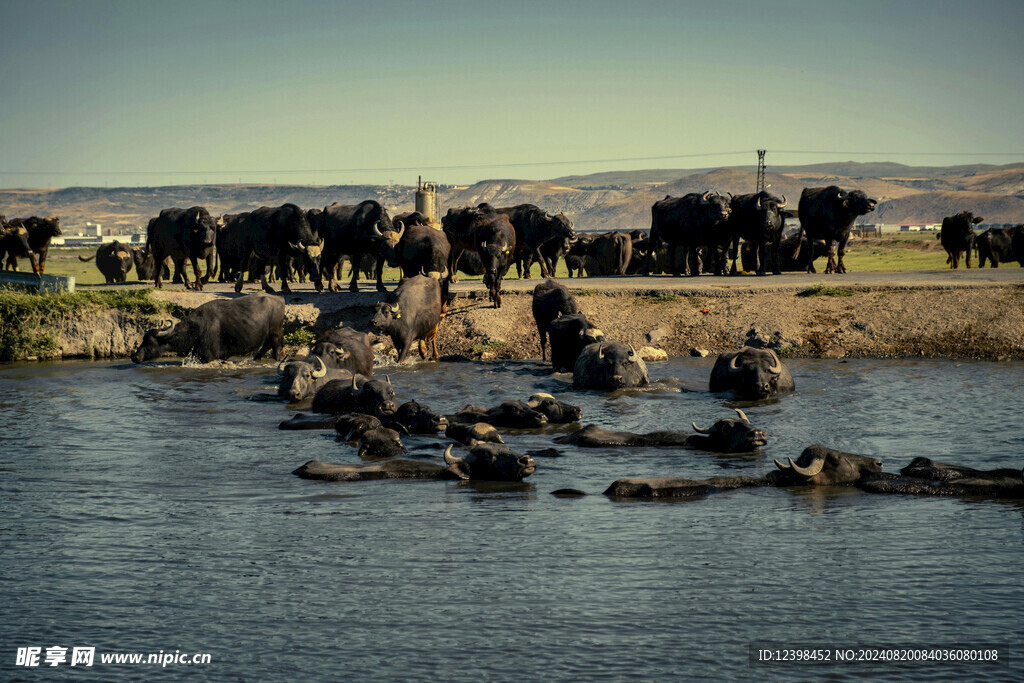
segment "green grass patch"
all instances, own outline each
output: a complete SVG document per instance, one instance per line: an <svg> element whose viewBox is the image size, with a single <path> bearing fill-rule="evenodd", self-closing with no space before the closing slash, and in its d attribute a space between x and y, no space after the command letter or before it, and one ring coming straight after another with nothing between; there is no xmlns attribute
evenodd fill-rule
<svg viewBox="0 0 1024 683"><path fill-rule="evenodd" d="M297 347L310 345L316 340L317 336L313 331L312 328L297 321L285 322L284 328L283 339L284 345Z"/></svg>
<svg viewBox="0 0 1024 683"><path fill-rule="evenodd" d="M797 293L797 296L803 297L820 296L825 296L840 297L853 296L856 292L852 289L843 287L831 286L827 286L823 284L819 284Z"/></svg>
<svg viewBox="0 0 1024 683"><path fill-rule="evenodd" d="M474 355L479 355L488 352L495 352L503 348L508 344L504 341L491 340L489 341L475 344L471 349L471 353Z"/></svg>
<svg viewBox="0 0 1024 683"><path fill-rule="evenodd" d="M646 304L662 304L675 303L680 300L680 295L670 293L668 294L649 294L638 297L638 302Z"/></svg>
<svg viewBox="0 0 1024 683"><path fill-rule="evenodd" d="M595 290L585 289L578 289L580 290L575 290L571 292L574 296L582 297L591 296L595 294Z"/></svg>
<svg viewBox="0 0 1024 683"><path fill-rule="evenodd" d="M40 294L15 291L0 290L0 360L8 361L31 357L49 357L58 353L58 332L63 319L102 310L117 309L133 315L152 316L175 312L177 308L168 303L155 300L150 295L150 290L95 291L70 293Z"/></svg>

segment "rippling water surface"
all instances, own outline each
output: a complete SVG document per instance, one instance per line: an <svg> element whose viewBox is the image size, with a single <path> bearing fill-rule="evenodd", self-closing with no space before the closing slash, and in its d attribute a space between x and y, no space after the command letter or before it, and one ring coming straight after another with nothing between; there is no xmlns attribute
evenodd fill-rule
<svg viewBox="0 0 1024 683"><path fill-rule="evenodd" d="M289 473L305 461L357 462L354 450L324 431L286 432L276 428L292 411L272 397L276 380L273 365L182 367L178 364L62 363L0 366L0 598L0 671L26 676L12 666L18 646L95 646L98 652L209 652L213 663L186 673L211 679L400 678L478 679L739 677L886 674L894 681L928 670L916 667L751 668L748 644L762 640L806 646L1001 643L1020 649L1024 639L1022 506L1011 503L869 495L853 490L743 490L687 502L613 502L600 494L616 478L667 475L696 477L764 473L814 442L881 457L892 472L919 455L983 468L1024 466L1024 363L791 361L798 391L775 402L737 405L705 392L712 359L678 359L651 365L654 390L613 394L572 392L569 375L548 375L538 362L431 364L389 370L400 401L415 399L446 412L547 391L584 408L584 421L633 432L706 426L739 406L769 434L769 445L756 455L727 456L673 449L562 449L564 457L538 459L538 471L522 485L390 481L341 484L301 480ZM85 676L152 678L153 668L97 664ZM554 433L514 433L506 439L517 451L549 447ZM1019 661L1009 667L940 670L997 679L1022 672ZM549 493L567 486L591 494L579 499L558 499ZM440 440L408 436L410 448ZM417 457L439 457L440 450L420 450Z"/></svg>

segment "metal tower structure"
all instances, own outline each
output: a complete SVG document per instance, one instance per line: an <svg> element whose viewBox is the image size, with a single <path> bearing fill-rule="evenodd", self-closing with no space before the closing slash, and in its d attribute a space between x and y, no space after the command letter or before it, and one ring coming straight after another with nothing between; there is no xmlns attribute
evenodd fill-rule
<svg viewBox="0 0 1024 683"><path fill-rule="evenodd" d="M766 150L757 150L758 158L758 162L756 188L756 192L759 193L765 190L765 156Z"/></svg>

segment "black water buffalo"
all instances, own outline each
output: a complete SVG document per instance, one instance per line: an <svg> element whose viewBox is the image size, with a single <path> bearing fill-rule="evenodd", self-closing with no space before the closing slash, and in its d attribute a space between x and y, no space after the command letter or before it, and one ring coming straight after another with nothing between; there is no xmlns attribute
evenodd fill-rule
<svg viewBox="0 0 1024 683"><path fill-rule="evenodd" d="M320 356L328 365L347 370L355 374L360 374L368 377L373 375L374 361L374 354L368 334L350 328L333 328L320 335L311 347L311 353Z"/></svg>
<svg viewBox="0 0 1024 683"><path fill-rule="evenodd" d="M191 287L185 265L186 258L191 261L195 278L195 288L199 290L212 274L212 255L217 233L217 222L209 213L205 207L195 206L188 209L172 208L162 210L158 216L151 219L147 227L147 237L146 246L153 255L155 263L161 263L169 256L174 266L174 278L180 277L187 288ZM205 276L200 275L198 261L201 257L207 259L207 271ZM158 269L154 276L154 287L162 288L162 271Z"/></svg>
<svg viewBox="0 0 1024 683"><path fill-rule="evenodd" d="M1021 267L1024 267L1024 224L1020 224L1012 228L1011 239L1011 245L1014 257L1019 263Z"/></svg>
<svg viewBox="0 0 1024 683"><path fill-rule="evenodd" d="M249 212L234 214L224 214L218 220L219 227L215 241L216 248L220 264L219 282L235 282L239 276L249 270L251 252L244 252L247 242L240 227Z"/></svg>
<svg viewBox="0 0 1024 683"><path fill-rule="evenodd" d="M17 270L17 256L23 256L33 262L33 272L40 274L45 273L45 263L52 238L62 235L58 216L52 216L44 217L33 216L26 218L11 218L8 224L14 228L23 228L27 234L27 239L29 254L14 253L9 251L7 257L7 268L13 270Z"/></svg>
<svg viewBox="0 0 1024 683"><path fill-rule="evenodd" d="M760 400L781 392L793 391L795 387L791 374L774 351L743 346L739 351L724 352L719 355L712 371L709 386L710 392L733 392L737 398L745 400Z"/></svg>
<svg viewBox="0 0 1024 683"><path fill-rule="evenodd" d="M465 406L460 412L447 416L450 423L474 424L480 422L486 423L496 427L523 429L541 428L549 423L546 415L535 410L526 403L519 401L505 401L489 409L473 405Z"/></svg>
<svg viewBox="0 0 1024 683"><path fill-rule="evenodd" d="M307 258L318 292L323 289L320 273L321 254L324 241L313 233L302 210L294 204L285 204L280 207L262 207L243 216L236 228L239 232L236 243L237 254L251 255L255 269L259 272L262 288L269 293L275 292L267 282L267 264L277 263L278 272L282 274L281 289L283 293L291 293L285 275L288 271L288 264L291 258L297 256ZM239 271L235 284L235 291L241 291L245 274Z"/></svg>
<svg viewBox="0 0 1024 683"><path fill-rule="evenodd" d="M682 275L677 259L677 247L682 249L684 259L689 265L689 274L695 276L701 272L699 254L700 249L705 249L716 274L724 274L724 260L722 252L730 240L727 225L731 210L729 197L709 191L704 193L693 193L676 198L668 196L652 205L652 221L650 235L651 250L656 251L663 241L668 247L668 268L674 276ZM650 272L651 263L649 258L643 269L644 276Z"/></svg>
<svg viewBox="0 0 1024 683"><path fill-rule="evenodd" d="M461 458L452 455L452 445L447 448L444 455L445 466L418 460L391 459L380 463L353 465L335 465L312 460L297 469L292 473L302 478L326 481L359 481L389 479L453 479L491 481L519 481L531 475L536 469L536 463L530 455L514 453L502 444L480 443L472 447L469 454Z"/></svg>
<svg viewBox="0 0 1024 683"><path fill-rule="evenodd" d="M476 207L466 207L459 209L450 209L442 219L443 230L451 245L448 282L458 282L456 273L460 268L459 263L464 252L474 253L479 257L485 285L493 302L497 289L497 299L500 300L500 283L513 261L511 256L515 250L515 231L507 216L496 212L490 205L483 203Z"/></svg>
<svg viewBox="0 0 1024 683"><path fill-rule="evenodd" d="M780 199L765 191L752 194L747 194L732 196L730 204L731 209L728 227L732 240L730 255L732 262L730 274L735 275L737 271L736 262L740 239L751 245L755 251L757 265L754 269L758 275L766 275L768 264L771 263L773 274L779 275L782 271L779 257L784 221L782 210L788 204L785 195Z"/></svg>
<svg viewBox="0 0 1024 683"><path fill-rule="evenodd" d="M147 246L144 245L140 247L132 247L132 257L137 276L139 281L145 281L153 279L157 268L154 257ZM166 262L160 265L164 278L170 278L171 274Z"/></svg>
<svg viewBox="0 0 1024 683"><path fill-rule="evenodd" d="M348 380L332 380L321 386L313 397L312 412L332 414L357 413L369 414L379 417L389 415L395 411L395 393L389 378L382 380L372 380L360 375L356 375Z"/></svg>
<svg viewBox="0 0 1024 683"><path fill-rule="evenodd" d="M95 259L96 266L104 276L106 283L123 283L127 281L127 274L132 268L134 264L133 251L131 247L116 240L114 242L101 245L93 256L86 257L78 256L80 261L87 262Z"/></svg>
<svg viewBox="0 0 1024 683"><path fill-rule="evenodd" d="M1006 468L983 470L937 462L925 457L918 457L900 471L900 476L880 476L869 479L861 484L861 488L870 493L882 493L939 496L980 497L1011 498L1016 499L1024 498L1024 474L1021 470Z"/></svg>
<svg viewBox="0 0 1024 683"><path fill-rule="evenodd" d="M578 308L574 299L566 287L550 279L546 279L534 288L532 300L532 311L538 330L542 355L542 360L546 360L546 354L547 332L551 322L563 314L569 315L578 313Z"/></svg>
<svg viewBox="0 0 1024 683"><path fill-rule="evenodd" d="M579 421L582 416L582 410L577 406L560 401L550 394L543 393L532 394L526 404L529 408L546 416L549 423L556 424L561 424Z"/></svg>
<svg viewBox="0 0 1024 683"><path fill-rule="evenodd" d="M430 218L423 213L418 211L414 211L396 215L392 219L393 224L397 225L399 222L407 228L414 225L418 225L430 227L432 224Z"/></svg>
<svg viewBox="0 0 1024 683"><path fill-rule="evenodd" d="M642 434L607 430L592 424L570 434L559 436L554 439L556 443L569 444L588 448L630 446L641 447L683 447L722 453L744 453L753 451L767 443L764 430L753 427L743 412L737 409L739 417L717 420L710 429L702 429L693 424L696 434L676 431L659 431Z"/></svg>
<svg viewBox="0 0 1024 683"><path fill-rule="evenodd" d="M433 435L446 428L449 424L446 416L435 412L425 405L414 401L409 401L399 406L394 413L385 418L384 425L404 434L422 434Z"/></svg>
<svg viewBox="0 0 1024 683"><path fill-rule="evenodd" d="M283 325L285 305L283 299L259 294L254 294L234 299L209 301L192 310L176 325L147 331L140 345L132 354L132 362L139 363L156 358L169 350L183 357L194 356L204 363L255 352L254 359L260 358L270 350L275 360L280 360L283 341Z"/></svg>
<svg viewBox="0 0 1024 683"><path fill-rule="evenodd" d="M468 423L450 422L445 431L445 436L464 444L469 445L473 445L477 442L504 443L503 439L497 431L495 427L484 422Z"/></svg>
<svg viewBox="0 0 1024 683"><path fill-rule="evenodd" d="M828 254L828 262L824 273L847 273L843 260L850 235L855 219L874 210L878 201L869 197L861 190L846 191L834 185L829 187L804 188L797 208L800 221L800 234L805 235L811 240L821 239L825 241ZM838 260L834 260L833 241L838 244Z"/></svg>
<svg viewBox="0 0 1024 683"><path fill-rule="evenodd" d="M587 267L589 256L589 247L595 238L595 235L589 234L580 234L577 239L570 247L566 253L565 259L569 277L573 277L575 272L577 277L583 277L584 271Z"/></svg>
<svg viewBox="0 0 1024 683"><path fill-rule="evenodd" d="M587 273L592 276L603 276L626 275L630 263L632 259L632 239L628 233L620 232L609 232L593 238L588 247L587 252L590 259Z"/></svg>
<svg viewBox="0 0 1024 683"><path fill-rule="evenodd" d="M818 443L806 448L795 462L790 458L786 464L775 459L777 470L766 474L765 479L770 485L777 486L807 485L828 486L856 485L867 477L881 472L882 461L873 457L858 455L832 449Z"/></svg>
<svg viewBox="0 0 1024 683"><path fill-rule="evenodd" d="M952 216L944 217L939 236L940 241L948 256L947 262L953 270L959 267L961 254L966 254L966 268L971 268L971 257L975 241L975 233L973 225L983 222L983 217L975 217L972 212L964 211Z"/></svg>
<svg viewBox="0 0 1024 683"><path fill-rule="evenodd" d="M631 345L627 346L618 342L601 342L584 347L575 363L573 382L575 388L586 389L612 390L646 385L649 381L646 365Z"/></svg>
<svg viewBox="0 0 1024 683"><path fill-rule="evenodd" d="M1013 232L1019 228L1007 228L1001 229L991 228L976 236L975 243L978 254L978 267L983 268L987 260L991 262L991 268L997 268L1001 262L1006 263L1016 260L1012 244ZM1024 263L1024 255L1020 260Z"/></svg>
<svg viewBox="0 0 1024 683"><path fill-rule="evenodd" d="M366 253L377 257L376 270L376 289L381 292L387 292L382 280L384 263L381 250L387 245L395 246L401 237L401 227L393 224L386 209L378 201L366 200L356 205L344 205L336 203L324 208L320 218L320 235L324 240L322 267L329 279L329 291L339 291L340 287L335 279L334 273L343 255L347 255L353 264L358 264ZM353 267L349 291L354 292L358 291L359 268Z"/></svg>
<svg viewBox="0 0 1024 683"><path fill-rule="evenodd" d="M441 291L439 282L433 278L418 275L405 280L385 302L378 302L375 307L375 313L369 324L372 329L389 335L398 354L397 362L402 363L408 356L414 343L418 341L420 357L426 359L426 344L430 343L433 351L432 360L439 359L436 342L437 330L442 317Z"/></svg>
<svg viewBox="0 0 1024 683"><path fill-rule="evenodd" d="M31 248L27 229L23 226L0 221L0 260L6 256L5 269L17 271L17 257L29 258L33 273L39 274L39 268L35 253Z"/></svg>
<svg viewBox="0 0 1024 683"><path fill-rule="evenodd" d="M333 366L329 367L320 355L311 354L304 359L293 359L282 361L278 367L278 373L280 377L277 395L294 403L315 395L318 389L328 382L336 379L348 381L354 376L352 372Z"/></svg>
<svg viewBox="0 0 1024 683"><path fill-rule="evenodd" d="M557 269L558 261L567 254L573 245L578 239L578 237L573 239L550 240L541 245L540 251L545 263L553 278ZM524 265L528 274L531 264L529 259L524 259Z"/></svg>
<svg viewBox="0 0 1024 683"><path fill-rule="evenodd" d="M571 372L574 368L582 350L589 345L603 341L604 337L603 333L589 322L583 313L561 315L549 323L547 330L550 340L552 369L556 372Z"/></svg>
<svg viewBox="0 0 1024 683"><path fill-rule="evenodd" d="M403 279L423 274L440 279L447 280L450 251L450 244L442 231L423 224L406 225L399 241L393 247L386 243L385 252L389 266L401 268Z"/></svg>
<svg viewBox="0 0 1024 683"><path fill-rule="evenodd" d="M384 426L381 420L375 416L358 413L351 413L349 414L335 416L334 424L334 428L340 436L346 440L359 439L366 432L383 428Z"/></svg>
<svg viewBox="0 0 1024 683"><path fill-rule="evenodd" d="M542 277L549 278L554 276L554 271L549 269L548 264L541 250L543 246L549 242L555 241L563 243L567 239L571 240L575 238L572 222L562 213L553 216L532 204L522 204L517 206L497 208L496 211L507 216L514 229L515 235L515 249L514 260L523 267L517 272L520 278L529 278L531 265L534 259L540 263Z"/></svg>
<svg viewBox="0 0 1024 683"><path fill-rule="evenodd" d="M828 254L824 240L817 240L809 241L806 236L795 234L781 239L777 252L774 245L768 243L766 252L768 262L773 264L777 261L782 271L787 272L797 271L816 272L813 262L817 259ZM752 272L756 271L759 266L759 258L757 252L757 245L750 243L744 243L741 247L741 256L742 266L745 271Z"/></svg>
<svg viewBox="0 0 1024 683"><path fill-rule="evenodd" d="M364 430L359 437L358 457L367 460L374 460L395 457L408 451L401 441L399 432L393 429L384 427L374 429Z"/></svg>

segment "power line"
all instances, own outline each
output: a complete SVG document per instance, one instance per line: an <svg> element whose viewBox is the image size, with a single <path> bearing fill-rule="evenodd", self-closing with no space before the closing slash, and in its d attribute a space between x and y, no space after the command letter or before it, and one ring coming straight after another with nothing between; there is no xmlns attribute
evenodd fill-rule
<svg viewBox="0 0 1024 683"><path fill-rule="evenodd" d="M751 154L752 149L738 151L681 154L653 156L555 161L502 163L490 164L440 165L423 166L314 169L201 170L173 171L165 170L107 171L0 171L0 175L43 175L62 176L163 175L167 176L190 175L325 174L387 172L436 171L469 170L615 163L734 156ZM874 152L852 151L796 150L769 150L776 154L831 156L883 156L1008 157L1024 157L1024 152Z"/></svg>

